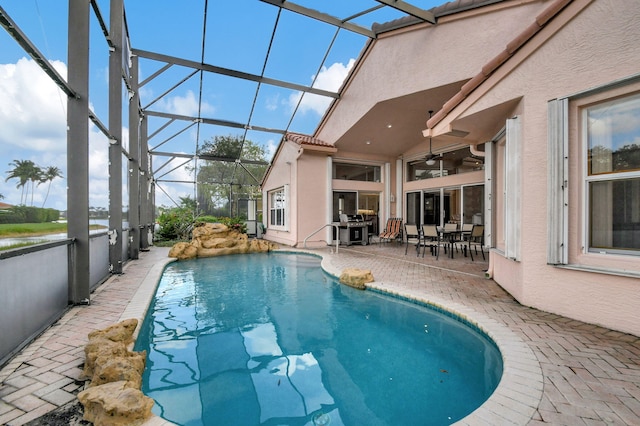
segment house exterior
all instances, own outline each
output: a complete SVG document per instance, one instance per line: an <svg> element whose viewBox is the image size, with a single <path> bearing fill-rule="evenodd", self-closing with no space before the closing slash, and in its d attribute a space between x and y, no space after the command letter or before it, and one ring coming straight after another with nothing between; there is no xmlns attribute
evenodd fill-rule
<svg viewBox="0 0 640 426"><path fill-rule="evenodd" d="M379 37L365 49L342 92L313 136L286 135L263 182L264 212L267 239L292 246L318 246L330 244L335 236L330 226L339 212L364 215L375 224L374 234L391 217L402 217L405 223L472 223L485 225L485 243L490 253L488 274L523 305L640 336L640 144L640 10L637 0L508 0L496 2L451 2L433 10L438 24L393 22L378 26ZM436 161L424 161L431 152Z"/></svg>

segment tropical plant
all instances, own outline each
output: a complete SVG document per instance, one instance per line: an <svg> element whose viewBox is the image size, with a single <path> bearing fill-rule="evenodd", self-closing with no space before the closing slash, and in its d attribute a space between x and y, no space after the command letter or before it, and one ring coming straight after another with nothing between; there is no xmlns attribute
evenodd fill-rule
<svg viewBox="0 0 640 426"><path fill-rule="evenodd" d="M38 184L39 185L42 183L49 182L46 193L42 206L43 208L48 198L52 182L55 178L63 176L61 171L58 167L50 166L43 170L40 176L40 180Z"/></svg>
<svg viewBox="0 0 640 426"><path fill-rule="evenodd" d="M238 217L228 217L202 216L197 219L197 222L212 223L221 223L227 226L229 229L236 230L241 233L246 233L247 229L245 219Z"/></svg>
<svg viewBox="0 0 640 426"><path fill-rule="evenodd" d="M163 209L157 220L160 228L156 235L156 237L162 240L189 240L192 229L196 219L195 209L196 205L195 201L189 197L180 197L180 206L168 209Z"/></svg>
<svg viewBox="0 0 640 426"><path fill-rule="evenodd" d="M226 136L217 136L204 142L198 151L202 158L199 163L197 174L198 190L198 205L203 213L218 216L233 216L233 207L238 197L257 198L261 196L259 186L268 164L264 148L249 140L244 139L236 134Z"/></svg>

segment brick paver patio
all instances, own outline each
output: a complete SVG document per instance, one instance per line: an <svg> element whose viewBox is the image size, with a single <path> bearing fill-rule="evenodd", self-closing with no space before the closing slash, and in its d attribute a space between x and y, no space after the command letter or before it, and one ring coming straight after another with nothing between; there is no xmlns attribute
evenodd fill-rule
<svg viewBox="0 0 640 426"><path fill-rule="evenodd" d="M382 290L410 295L420 299L435 299L467 308L507 328L533 352L542 372L543 388L541 398L534 398L537 406L526 419L517 416L518 402L502 395L497 403L504 408L505 414L498 413L494 418L475 419L473 424L631 425L640 425L640 338L522 306L494 282L483 277L488 264L479 259L474 262L458 253L454 260L442 255L437 261L431 256L417 257L412 249L404 256L404 247L393 244L341 247L338 254L334 253L335 248L324 248L311 251L324 256L323 267L334 274L346 267L371 269L376 280L375 286ZM113 276L93 293L91 305L73 307L53 326L22 351L0 370L0 424L15 426L37 421L43 415L75 401L76 395L84 385L81 374L88 332L108 326L125 318L140 317L143 313L167 258L168 249L153 248L148 252L141 253L141 258L126 264L122 275ZM527 384L522 382L520 394L526 394ZM159 425L165 423L156 418L148 424Z"/></svg>

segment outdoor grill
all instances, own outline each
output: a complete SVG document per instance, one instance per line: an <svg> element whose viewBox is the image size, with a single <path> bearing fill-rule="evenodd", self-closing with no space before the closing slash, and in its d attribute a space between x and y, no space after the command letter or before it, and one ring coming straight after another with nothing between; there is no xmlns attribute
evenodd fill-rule
<svg viewBox="0 0 640 426"><path fill-rule="evenodd" d="M357 244L368 245L368 230L372 222L371 220L365 221L362 215L352 215L340 214L340 222L334 222L331 224L338 226L339 233L338 237L341 245L348 245Z"/></svg>

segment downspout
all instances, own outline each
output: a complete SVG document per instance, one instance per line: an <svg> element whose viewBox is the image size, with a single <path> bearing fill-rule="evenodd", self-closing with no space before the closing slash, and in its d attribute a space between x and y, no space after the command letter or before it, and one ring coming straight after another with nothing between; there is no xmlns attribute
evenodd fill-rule
<svg viewBox="0 0 640 426"><path fill-rule="evenodd" d="M478 145L470 145L469 147L472 155L480 157L485 157L485 152L483 151L478 151L477 148Z"/></svg>
<svg viewBox="0 0 640 426"><path fill-rule="evenodd" d="M327 224L331 224L333 220L333 193L332 182L333 164L333 160L331 156L327 156L326 167L326 195L325 193L326 201L326 207L325 216ZM333 227L328 227L326 231L325 240L329 246L333 240ZM336 233L336 239L339 240L339 235L340 234ZM336 247L336 253L337 251L337 245Z"/></svg>
<svg viewBox="0 0 640 426"><path fill-rule="evenodd" d="M403 217L403 200L404 202L403 193L403 159L397 159L396 162L396 192L395 190L396 196L396 217Z"/></svg>
<svg viewBox="0 0 640 426"><path fill-rule="evenodd" d="M489 261L488 268L485 272L484 277L485 275L485 279L493 279L493 257L490 250L488 250L487 254L489 257Z"/></svg>

